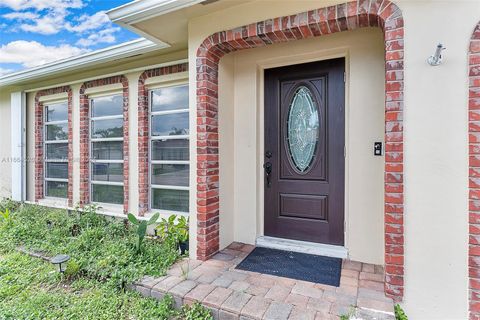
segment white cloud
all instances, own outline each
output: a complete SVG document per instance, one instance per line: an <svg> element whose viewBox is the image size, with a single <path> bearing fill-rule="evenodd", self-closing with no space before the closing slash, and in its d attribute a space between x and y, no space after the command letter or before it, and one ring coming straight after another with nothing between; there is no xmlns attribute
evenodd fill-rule
<svg viewBox="0 0 480 320"><path fill-rule="evenodd" d="M73 25L69 23L65 24L65 29L71 32L82 33L86 31L95 30L110 24L111 23L108 17L104 11L99 11L92 15L84 15L80 16L77 20L78 24L77 25Z"/></svg>
<svg viewBox="0 0 480 320"><path fill-rule="evenodd" d="M24 31L43 34L45 35L49 35L58 33L64 26L67 13L64 9L58 9L51 11L50 10L47 14L40 18L32 19L32 23L25 23L20 25L20 29Z"/></svg>
<svg viewBox="0 0 480 320"><path fill-rule="evenodd" d="M78 40L76 44L83 47L87 47L97 45L103 43L111 44L115 42L116 38L113 34L116 32L121 30L120 28L116 27L111 27L106 29L105 29L95 33L90 34L87 38L83 38L79 40Z"/></svg>
<svg viewBox="0 0 480 320"><path fill-rule="evenodd" d="M6 7L11 9L17 11L28 9L42 10L47 9L55 8L56 9L81 8L84 6L84 5L82 0L2 0L0 3L0 7Z"/></svg>
<svg viewBox="0 0 480 320"><path fill-rule="evenodd" d="M13 69L1 68L0 66L0 76L2 76L6 74L10 73L14 71Z"/></svg>
<svg viewBox="0 0 480 320"><path fill-rule="evenodd" d="M31 12L10 12L12 13L4 14L2 17L6 19L13 20L31 20L36 19L39 17L38 14Z"/></svg>
<svg viewBox="0 0 480 320"><path fill-rule="evenodd" d="M35 41L28 41L20 40L11 42L5 45L0 46L0 63L14 63L21 64L25 67L32 67L44 64L50 62L66 58L88 52L90 50L76 47L67 44L58 46L46 46Z"/></svg>

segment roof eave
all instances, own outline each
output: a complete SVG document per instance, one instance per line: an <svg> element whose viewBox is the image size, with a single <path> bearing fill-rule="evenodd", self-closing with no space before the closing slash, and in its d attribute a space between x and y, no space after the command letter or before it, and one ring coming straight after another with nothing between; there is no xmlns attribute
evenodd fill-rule
<svg viewBox="0 0 480 320"><path fill-rule="evenodd" d="M106 12L112 22L122 25L130 25L171 12L195 5L206 0L136 0L134 1L110 10Z"/></svg>

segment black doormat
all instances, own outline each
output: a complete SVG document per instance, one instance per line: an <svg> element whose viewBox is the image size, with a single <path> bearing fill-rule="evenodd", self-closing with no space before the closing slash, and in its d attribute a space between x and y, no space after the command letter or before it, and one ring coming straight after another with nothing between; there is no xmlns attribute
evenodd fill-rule
<svg viewBox="0 0 480 320"><path fill-rule="evenodd" d="M260 247L256 247L236 268L242 270L267 274L289 278L339 287L341 273L342 259L280 250Z"/></svg>

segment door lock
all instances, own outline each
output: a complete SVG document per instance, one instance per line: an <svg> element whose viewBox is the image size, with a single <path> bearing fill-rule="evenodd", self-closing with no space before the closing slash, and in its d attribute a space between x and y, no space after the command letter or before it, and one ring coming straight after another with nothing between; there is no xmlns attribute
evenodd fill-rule
<svg viewBox="0 0 480 320"><path fill-rule="evenodd" d="M266 162L263 166L265 171L266 177L267 188L271 186L271 181L272 163L270 162Z"/></svg>

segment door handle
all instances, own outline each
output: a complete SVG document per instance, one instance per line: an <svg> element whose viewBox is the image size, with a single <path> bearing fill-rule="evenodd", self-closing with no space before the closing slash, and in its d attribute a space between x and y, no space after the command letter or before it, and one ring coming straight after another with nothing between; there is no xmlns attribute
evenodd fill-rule
<svg viewBox="0 0 480 320"><path fill-rule="evenodd" d="M267 187L270 187L271 185L271 180L272 164L271 162L266 162L263 166L265 171L266 177Z"/></svg>

